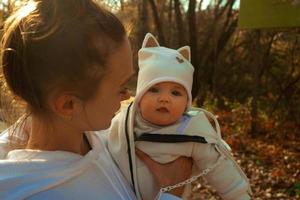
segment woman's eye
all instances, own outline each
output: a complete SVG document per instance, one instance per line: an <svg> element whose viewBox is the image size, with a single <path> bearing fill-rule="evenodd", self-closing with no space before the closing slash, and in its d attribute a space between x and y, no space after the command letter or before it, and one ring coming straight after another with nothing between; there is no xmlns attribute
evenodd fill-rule
<svg viewBox="0 0 300 200"><path fill-rule="evenodd" d="M128 92L128 88L126 87L124 88L123 88L119 91L120 95L126 95Z"/></svg>
<svg viewBox="0 0 300 200"><path fill-rule="evenodd" d="M160 91L158 90L160 89L153 87L148 90L148 91L152 93L156 93Z"/></svg>
<svg viewBox="0 0 300 200"><path fill-rule="evenodd" d="M177 96L182 96L181 92L174 90L176 91L172 91L172 95Z"/></svg>

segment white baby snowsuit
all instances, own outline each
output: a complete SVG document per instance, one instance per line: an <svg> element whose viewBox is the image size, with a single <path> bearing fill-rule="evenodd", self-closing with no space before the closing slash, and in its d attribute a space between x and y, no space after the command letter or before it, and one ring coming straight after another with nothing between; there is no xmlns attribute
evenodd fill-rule
<svg viewBox="0 0 300 200"><path fill-rule="evenodd" d="M158 193L160 188L156 185L150 172L141 160L135 157L135 146L145 152L158 162L163 163L171 162L180 156L192 157L196 170L193 174L197 175L202 173L209 184L213 186L222 198L228 200L246 200L250 199L251 190L246 176L231 155L228 144L222 140L218 123L215 117L210 113L203 109L197 108L192 108L183 117L180 122L170 126L165 127L146 133L134 133L135 110L134 106L123 109L113 120L108 141L108 148L114 159L127 179L134 187L139 197L145 200L154 199ZM216 132L207 119L206 115L212 118L216 124Z"/></svg>
<svg viewBox="0 0 300 200"><path fill-rule="evenodd" d="M123 109L113 120L109 131L108 148L119 167L124 175L134 188L139 199L148 200L153 200L160 190L155 183L151 174L145 165L139 159L135 157L135 146L148 154L156 161L162 163L167 163L172 161L181 156L192 157L196 168L195 175L203 175L208 181L218 192L220 196L227 200L246 200L250 199L251 190L246 176L230 154L229 147L221 137L219 124L214 116L210 113L203 109L190 107L192 98L191 93L194 69L190 62L190 48L186 46L176 50L160 46L155 37L148 33L145 37L141 48L138 55L139 67L138 81L135 99L133 104L127 108ZM152 86L161 82L174 82L183 86L188 94L187 113L176 123L170 126L159 127L146 122L139 116L139 102L147 90ZM215 123L216 131L212 126L208 120L206 115L213 119Z"/></svg>

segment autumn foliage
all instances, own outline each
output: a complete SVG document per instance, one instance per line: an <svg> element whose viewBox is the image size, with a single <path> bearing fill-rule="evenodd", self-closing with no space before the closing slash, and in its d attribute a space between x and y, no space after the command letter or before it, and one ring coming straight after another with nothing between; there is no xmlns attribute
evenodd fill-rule
<svg viewBox="0 0 300 200"><path fill-rule="evenodd" d="M300 28L281 29L283 28L241 30L238 26L239 11L235 0L214 0L205 8L203 0L168 0L164 1L154 0L98 0L116 13L128 28L129 36L132 42L135 65L136 63L136 54L146 33L151 32L156 36L160 43L172 48L178 48L184 45L191 46L192 62L195 68L193 89L194 105L202 107L212 112L217 116L222 128L222 135L231 146L235 157L245 171L250 180L255 199L259 200L264 199L300 199L300 41ZM219 199L203 180L199 180L193 187L193 195L190 199ZM25 1L19 0L0 1L0 24L13 9L13 5ZM2 98L7 94L1 91L1 98L8 102L12 98ZM135 83L131 85L134 92Z"/></svg>

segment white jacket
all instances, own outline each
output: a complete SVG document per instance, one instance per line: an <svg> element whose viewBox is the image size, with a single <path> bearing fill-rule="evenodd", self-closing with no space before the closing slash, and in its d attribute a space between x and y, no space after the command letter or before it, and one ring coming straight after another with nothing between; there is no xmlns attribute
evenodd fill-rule
<svg viewBox="0 0 300 200"><path fill-rule="evenodd" d="M203 173L208 181L217 191L222 198L228 200L249 200L251 192L250 186L246 176L238 165L234 160L229 151L229 147L221 137L219 124L213 115L203 109L197 108L192 108L189 113L190 117L182 123L162 128L145 135L135 134L134 129L135 107L133 103L132 107L125 108L113 119L108 140L108 148L121 170L127 180L131 182L134 186L139 198L144 200L153 199L157 194L159 189L147 167L140 160L135 157L134 148L137 147L148 154L155 160L161 163L167 163L172 161L181 156L192 157L196 168L195 175ZM165 142L154 142L156 137L160 135L177 135L174 137L170 136L166 138ZM208 120L206 114L213 118L217 128L216 132ZM173 140L177 143L170 143L169 139ZM156 134L153 138L150 134ZM181 141L187 139L186 143Z"/></svg>
<svg viewBox="0 0 300 200"><path fill-rule="evenodd" d="M136 197L131 187L120 172L111 157L107 149L107 137L101 132L91 132L87 133L88 139L93 149L84 156L69 152L61 151L48 151L28 150L24 149L20 150L10 150L8 143L8 133L6 129L0 136L0 199L11 200L15 200L28 199L33 200L62 199L66 200L71 199L100 200L134 200ZM172 195L164 193L159 200L181 200Z"/></svg>
<svg viewBox="0 0 300 200"><path fill-rule="evenodd" d="M91 199L89 200L98 199L117 200L121 199L126 200L131 200L136 198L129 185L120 173L100 139L96 134L90 135L93 149L86 156L81 156L70 152L58 151L19 150L10 151L7 155L6 159L0 160L0 199L12 200L23 199L28 199L32 200L39 199Z"/></svg>

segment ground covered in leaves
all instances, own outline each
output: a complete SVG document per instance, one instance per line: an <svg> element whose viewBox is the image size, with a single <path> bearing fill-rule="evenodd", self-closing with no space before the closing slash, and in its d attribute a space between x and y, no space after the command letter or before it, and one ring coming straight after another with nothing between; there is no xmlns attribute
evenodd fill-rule
<svg viewBox="0 0 300 200"><path fill-rule="evenodd" d="M266 199L276 199L280 200L295 199L300 199L299 190L300 192L300 167L299 142L297 146L285 148L285 146L270 144L265 140L242 137L242 139L238 139L235 142L233 151L237 161L242 167L249 178L253 192L253 199L261 200ZM199 180L198 184L194 184L194 193L192 199L211 200L220 199L212 189L206 184L204 180ZM240 145L237 149L235 145Z"/></svg>
<svg viewBox="0 0 300 200"><path fill-rule="evenodd" d="M226 118L226 113L219 113L219 116L225 140L229 143L232 148L234 156L249 178L253 194L252 199L257 200L296 200L300 199L300 135L299 130L286 124L280 128L273 126L263 130L274 130L267 132L262 132L254 136L245 132L247 128L243 127L237 130L237 124L233 124L232 122L236 123L235 114L231 113L228 114L229 118ZM198 182L193 184L193 193L190 199L205 200L217 200L221 199L208 185L202 178ZM267 122L266 126L271 126ZM283 133L287 130L287 134Z"/></svg>

